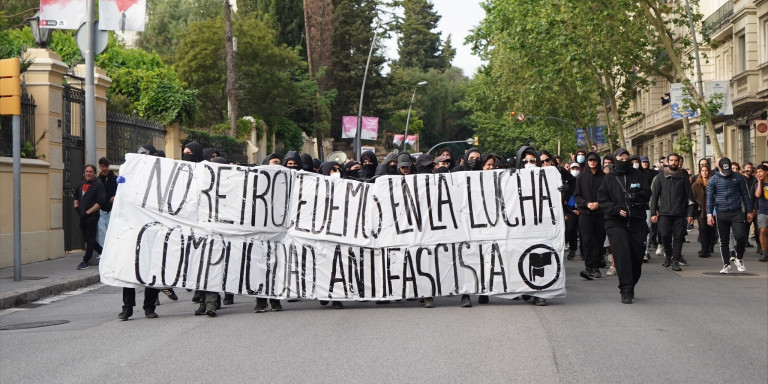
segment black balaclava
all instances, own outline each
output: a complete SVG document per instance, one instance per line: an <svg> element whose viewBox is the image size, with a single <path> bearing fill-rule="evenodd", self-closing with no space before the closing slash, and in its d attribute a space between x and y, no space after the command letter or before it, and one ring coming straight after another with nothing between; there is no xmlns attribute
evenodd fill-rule
<svg viewBox="0 0 768 384"><path fill-rule="evenodd" d="M203 153L203 149L201 145L195 141L191 141L185 145L185 148L189 148L193 153L192 155L183 155L183 160L197 163L203 161L204 159Z"/></svg>
<svg viewBox="0 0 768 384"><path fill-rule="evenodd" d="M360 175L361 169L353 170L351 168L356 165L359 165L360 163L356 161L350 161L346 163L345 162L344 166L346 177L347 178L356 179L360 178Z"/></svg>
<svg viewBox="0 0 768 384"><path fill-rule="evenodd" d="M629 160L624 161L618 160L619 156L625 153L630 154L627 150L623 148L618 148L614 153L614 160L615 166L614 168L617 174L624 174L628 172L631 167L631 161Z"/></svg>
<svg viewBox="0 0 768 384"><path fill-rule="evenodd" d="M378 160L374 152L370 151L366 151L361 154L361 162L366 158L372 162L372 164L362 165L360 176L366 179L373 177L375 175L378 164Z"/></svg>
<svg viewBox="0 0 768 384"><path fill-rule="evenodd" d="M203 150L203 157L205 161L212 161L211 157L214 153L218 155L216 157L221 156L221 153L217 150L213 148L206 148L204 149Z"/></svg>
<svg viewBox="0 0 768 384"><path fill-rule="evenodd" d="M313 160L310 154L305 153L301 155L302 165L303 170L309 172L314 172L313 165Z"/></svg>
<svg viewBox="0 0 768 384"><path fill-rule="evenodd" d="M724 157L718 162L718 166L722 175L727 177L733 174L732 165L732 163L730 159L726 157Z"/></svg>
<svg viewBox="0 0 768 384"><path fill-rule="evenodd" d="M424 174L433 173L434 166L435 164L433 158L429 155L423 152L418 158L415 163L416 173L419 174Z"/></svg>
<svg viewBox="0 0 768 384"><path fill-rule="evenodd" d="M398 154L393 152L392 152L387 155L385 159L385 163L387 166L387 170L388 174L392 175L396 175L398 173L398 169L397 164L393 165L388 164L392 161L393 161L397 162L398 158Z"/></svg>
<svg viewBox="0 0 768 384"><path fill-rule="evenodd" d="M464 154L463 159L463 171L473 171L482 170L482 153L477 148L471 147L473 148L468 149L466 153ZM471 162L469 160L469 155L474 152L478 152L477 153L481 154L480 158L476 159Z"/></svg>

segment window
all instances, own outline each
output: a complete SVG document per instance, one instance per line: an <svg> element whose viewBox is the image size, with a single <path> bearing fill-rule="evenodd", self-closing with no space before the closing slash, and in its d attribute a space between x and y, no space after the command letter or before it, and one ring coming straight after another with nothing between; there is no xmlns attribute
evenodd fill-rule
<svg viewBox="0 0 768 384"><path fill-rule="evenodd" d="M738 55L737 60L739 61L737 67L740 73L747 70L746 61L746 35L742 35L738 37L738 45L737 47L738 51Z"/></svg>

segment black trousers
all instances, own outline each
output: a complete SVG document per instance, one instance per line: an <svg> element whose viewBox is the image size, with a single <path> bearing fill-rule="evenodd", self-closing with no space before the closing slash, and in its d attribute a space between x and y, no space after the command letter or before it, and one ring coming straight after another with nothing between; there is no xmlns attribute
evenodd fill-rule
<svg viewBox="0 0 768 384"><path fill-rule="evenodd" d="M100 255L103 250L102 246L98 242L98 228L99 214L93 214L83 218L81 217L79 225L83 236L83 239L86 243L86 251L83 260L87 264L91 258L95 250Z"/></svg>
<svg viewBox="0 0 768 384"><path fill-rule="evenodd" d="M658 246L658 245L662 243L660 237L658 225L658 223L652 223L651 225L651 229L650 244L652 248L654 248Z"/></svg>
<svg viewBox="0 0 768 384"><path fill-rule="evenodd" d="M612 249L615 267L619 281L618 287L621 293L630 293L634 294L634 288L640 278L645 250L645 243L647 236L647 232L643 231L632 231L626 227L611 227L605 229Z"/></svg>
<svg viewBox="0 0 768 384"><path fill-rule="evenodd" d="M574 214L570 209L567 209L565 213L567 218L566 223L566 227L565 236L566 242L570 251L576 251L578 244L579 215Z"/></svg>
<svg viewBox="0 0 768 384"><path fill-rule="evenodd" d="M154 311L157 298L160 291L153 288L145 287L144 292L144 298L143 309L148 310ZM123 293L123 305L132 307L136 305L136 292L135 288L123 288L122 295Z"/></svg>
<svg viewBox="0 0 768 384"><path fill-rule="evenodd" d="M581 241L585 258L585 267L593 269L600 267L600 262L602 258L604 240L605 242L606 232L604 224L604 217L602 214L594 215L581 214L579 217L579 228L581 235Z"/></svg>
<svg viewBox="0 0 768 384"><path fill-rule="evenodd" d="M733 235L736 242L735 247L737 259L742 259L744 254L748 233L748 226L746 222L745 212L721 212L717 211L716 224L720 239L720 247L721 255L724 264L730 264L730 256L729 245L731 230L733 230Z"/></svg>
<svg viewBox="0 0 768 384"><path fill-rule="evenodd" d="M701 247L700 253L710 253L710 251L713 247L716 241L716 230L714 227L710 227L707 223L707 218L698 218L697 222L699 229L699 233L697 241L700 243Z"/></svg>
<svg viewBox="0 0 768 384"><path fill-rule="evenodd" d="M685 240L686 230L687 224L686 217L676 216L668 216L664 215L659 217L658 226L662 239L664 250L668 258L675 260L679 260L681 255L682 247Z"/></svg>

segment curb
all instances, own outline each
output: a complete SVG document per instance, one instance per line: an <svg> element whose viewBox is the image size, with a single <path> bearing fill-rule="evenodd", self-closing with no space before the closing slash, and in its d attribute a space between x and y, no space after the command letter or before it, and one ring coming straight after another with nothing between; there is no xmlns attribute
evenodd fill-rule
<svg viewBox="0 0 768 384"><path fill-rule="evenodd" d="M100 282L100 276L97 270L92 275L63 279L53 284L44 286L35 287L29 290L22 292L12 292L6 295L0 296L0 310L19 306L48 297L57 295L63 292L74 290L95 284Z"/></svg>

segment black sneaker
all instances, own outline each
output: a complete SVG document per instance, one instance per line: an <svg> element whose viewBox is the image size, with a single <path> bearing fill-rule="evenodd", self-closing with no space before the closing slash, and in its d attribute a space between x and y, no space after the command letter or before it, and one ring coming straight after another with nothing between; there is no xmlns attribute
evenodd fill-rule
<svg viewBox="0 0 768 384"><path fill-rule="evenodd" d="M666 268L670 266L671 264L671 259L668 257L666 257L664 262L662 264L663 267Z"/></svg>
<svg viewBox="0 0 768 384"><path fill-rule="evenodd" d="M273 311L282 311L283 309L283 308L279 300L270 300L270 303ZM340 301L339 304L341 304Z"/></svg>
<svg viewBox="0 0 768 384"><path fill-rule="evenodd" d="M122 320L126 320L132 316L133 312L133 308L130 306L123 306L122 308L122 312L118 315L118 319Z"/></svg>
<svg viewBox="0 0 768 384"><path fill-rule="evenodd" d="M599 269L600 268L597 268L593 269L593 274L594 278L602 278L602 274Z"/></svg>
<svg viewBox="0 0 768 384"><path fill-rule="evenodd" d="M255 307L254 311L257 313L261 313L266 312L268 307L267 304L267 299L261 298L257 298L256 306Z"/></svg>
<svg viewBox="0 0 768 384"><path fill-rule="evenodd" d="M678 260L679 265L683 266L687 266L688 264L686 260L681 256L680 256Z"/></svg>
<svg viewBox="0 0 768 384"><path fill-rule="evenodd" d="M470 296L465 294L461 296L461 307L467 308L472 307Z"/></svg>
<svg viewBox="0 0 768 384"><path fill-rule="evenodd" d="M567 260L573 260L575 258L576 254L577 253L573 250L569 250L567 257Z"/></svg>
<svg viewBox="0 0 768 384"><path fill-rule="evenodd" d="M228 293L226 293L224 298L223 303L225 305L230 305L234 304L234 294Z"/></svg>
<svg viewBox="0 0 768 384"><path fill-rule="evenodd" d="M204 295L202 291L196 290L194 294L193 295L192 301L193 303L197 303L204 302Z"/></svg>
<svg viewBox="0 0 768 384"><path fill-rule="evenodd" d="M88 265L84 260L77 265L76 269L81 270L88 268Z"/></svg>
<svg viewBox="0 0 768 384"><path fill-rule="evenodd" d="M206 310L206 306L204 302L200 302L198 308L194 313L197 316L205 314Z"/></svg>
<svg viewBox="0 0 768 384"><path fill-rule="evenodd" d="M624 304L631 304L633 303L633 299L630 293L622 293L621 296L621 302Z"/></svg>
<svg viewBox="0 0 768 384"><path fill-rule="evenodd" d="M478 303L481 304L485 304L489 303L489 296L485 295L480 295L478 298Z"/></svg>
<svg viewBox="0 0 768 384"><path fill-rule="evenodd" d="M672 268L670 268L674 271L682 271L682 269L680 267L681 263L678 261L674 261L672 264Z"/></svg>
<svg viewBox="0 0 768 384"><path fill-rule="evenodd" d="M170 299L174 301L178 301L178 297L173 290L174 289L163 289L162 292Z"/></svg>
<svg viewBox="0 0 768 384"><path fill-rule="evenodd" d="M594 274L592 271L592 269L586 269L582 271L579 274L581 277L587 280L593 280L594 278Z"/></svg>
<svg viewBox="0 0 768 384"><path fill-rule="evenodd" d="M156 314L154 310L150 309L146 309L148 310L145 310L145 315L146 317L151 319L158 318L158 314Z"/></svg>
<svg viewBox="0 0 768 384"><path fill-rule="evenodd" d="M216 303L214 302L209 302L205 304L205 314L210 317L214 317L217 315L216 310Z"/></svg>
<svg viewBox="0 0 768 384"><path fill-rule="evenodd" d="M343 309L343 303L340 301L332 301L331 306L334 309ZM273 307L274 309L274 306Z"/></svg>
<svg viewBox="0 0 768 384"><path fill-rule="evenodd" d="M424 308L434 308L434 305L433 298L429 297L431 298L425 298L424 301Z"/></svg>
<svg viewBox="0 0 768 384"><path fill-rule="evenodd" d="M536 305L537 306L547 306L548 304L547 299L540 298L536 297L533 297L532 304Z"/></svg>

